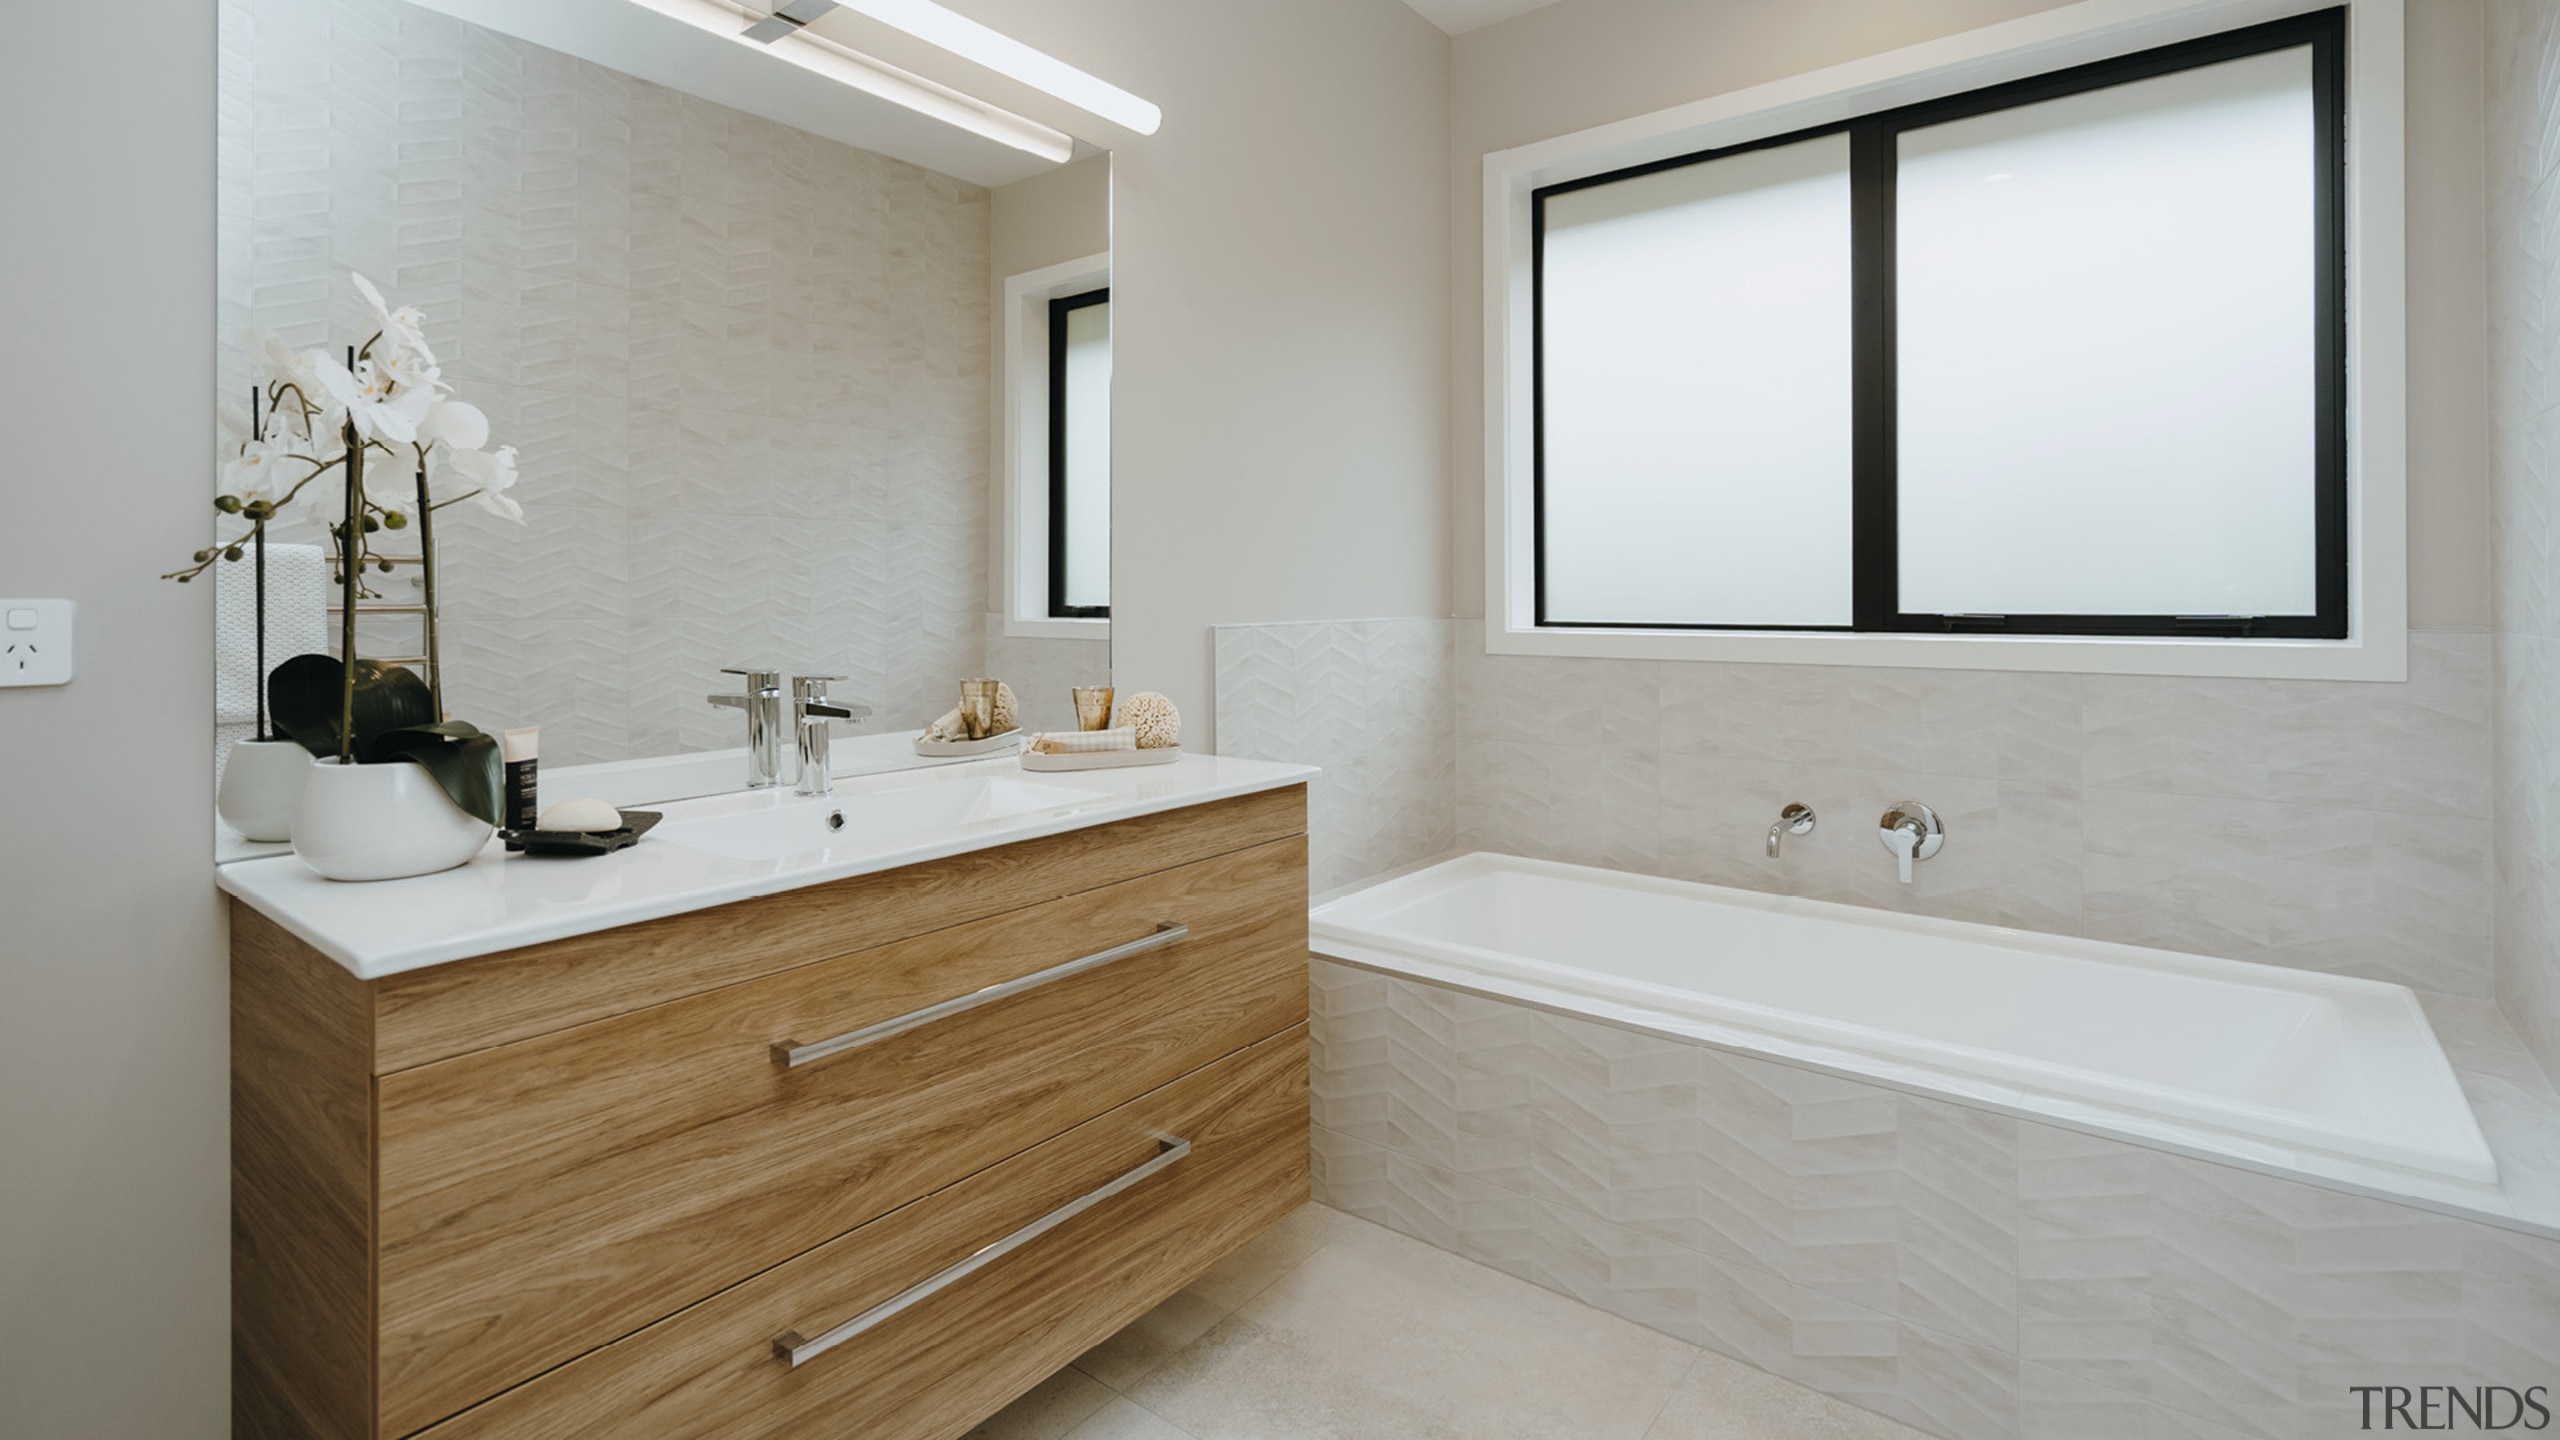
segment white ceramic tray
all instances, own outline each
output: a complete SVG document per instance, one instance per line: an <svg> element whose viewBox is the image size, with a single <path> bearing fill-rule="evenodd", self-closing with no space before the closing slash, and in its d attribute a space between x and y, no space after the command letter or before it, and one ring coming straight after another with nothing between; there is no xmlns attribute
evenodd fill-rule
<svg viewBox="0 0 2560 1440"><path fill-rule="evenodd" d="M1179 759L1183 752L1177 747L1056 754L1047 754L1024 750L1019 757L1025 770L1058 772L1169 764Z"/></svg>
<svg viewBox="0 0 2560 1440"><path fill-rule="evenodd" d="M964 757L996 753L1020 745L1024 734L1018 727L977 740L951 741L933 740L919 734L913 741L914 752L920 756L939 758Z"/></svg>

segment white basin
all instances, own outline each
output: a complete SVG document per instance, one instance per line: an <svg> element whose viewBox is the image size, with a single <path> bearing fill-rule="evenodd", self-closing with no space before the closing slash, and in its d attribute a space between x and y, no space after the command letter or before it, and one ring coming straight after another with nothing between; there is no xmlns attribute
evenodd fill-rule
<svg viewBox="0 0 2560 1440"><path fill-rule="evenodd" d="M787 791L753 792L670 805L650 838L733 859L762 862L817 856L830 851L899 847L1036 813L1068 810L1105 799L1094 791L1025 779L1013 774L944 772L889 784L846 786L828 797L802 797Z"/></svg>

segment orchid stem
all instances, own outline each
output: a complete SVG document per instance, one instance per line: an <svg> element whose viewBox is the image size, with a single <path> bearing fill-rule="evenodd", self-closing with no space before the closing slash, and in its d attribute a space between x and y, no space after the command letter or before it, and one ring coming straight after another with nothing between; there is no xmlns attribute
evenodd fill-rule
<svg viewBox="0 0 2560 1440"><path fill-rule="evenodd" d="M422 453L416 475L424 637L423 649L434 716L439 722L445 718L442 700L437 628L437 606L435 584L435 555L432 528L433 505L430 500L428 476Z"/></svg>
<svg viewBox="0 0 2560 1440"><path fill-rule="evenodd" d="M266 574L265 519L256 520L253 536L255 556L254 630L255 635L253 681L256 719L255 737L261 744L269 740L266 685ZM261 413L262 390L253 383L251 387L251 425L253 441L263 443L264 419Z"/></svg>
<svg viewBox="0 0 2560 1440"><path fill-rule="evenodd" d="M253 532L255 567L255 650L254 681L256 712L256 739L261 742L269 741L266 683L266 522L260 519Z"/></svg>
<svg viewBox="0 0 2560 1440"><path fill-rule="evenodd" d="M342 598L341 641L342 675L342 700L338 758L342 767L354 764L355 701L357 673L357 604L359 597L364 494L362 453L352 417L343 423L346 448L346 504L340 534Z"/></svg>

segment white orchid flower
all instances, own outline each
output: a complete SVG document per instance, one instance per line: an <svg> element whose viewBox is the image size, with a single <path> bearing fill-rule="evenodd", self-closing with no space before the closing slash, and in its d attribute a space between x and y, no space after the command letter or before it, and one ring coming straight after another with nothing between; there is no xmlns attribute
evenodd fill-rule
<svg viewBox="0 0 2560 1440"><path fill-rule="evenodd" d="M431 482L456 493L455 499L466 493L480 507L507 520L523 522L523 509L508 493L518 480L516 447L504 446L492 451L456 449L440 445L431 450Z"/></svg>
<svg viewBox="0 0 2560 1440"><path fill-rule="evenodd" d="M291 436L272 433L264 440L242 441L238 455L223 468L219 493L233 497L245 505L262 501L279 505L300 481L312 472L312 461L298 453L299 442Z"/></svg>
<svg viewBox="0 0 2560 1440"><path fill-rule="evenodd" d="M485 412L466 402L441 398L418 427L417 443L421 445L438 445L461 451L477 451L486 446L491 431Z"/></svg>
<svg viewBox="0 0 2560 1440"><path fill-rule="evenodd" d="M319 380L329 399L344 410L360 436L400 444L415 443L418 426L439 398L433 387L402 383L396 371L371 359L360 359L352 369L321 356L318 366Z"/></svg>
<svg viewBox="0 0 2560 1440"><path fill-rule="evenodd" d="M390 307L376 287L361 273L349 272L354 285L373 313L382 338L381 349L393 354L405 352L415 357L415 368L433 371L437 362L423 335L424 315L414 306Z"/></svg>
<svg viewBox="0 0 2560 1440"><path fill-rule="evenodd" d="M257 372L261 387L272 394L279 385L291 388L265 422L272 435L279 427L297 434L328 434L338 430L337 416L328 413L308 422L300 409L303 402L326 411L331 401L319 374L326 357L319 350L294 351L271 331L254 327L244 336L244 346Z"/></svg>

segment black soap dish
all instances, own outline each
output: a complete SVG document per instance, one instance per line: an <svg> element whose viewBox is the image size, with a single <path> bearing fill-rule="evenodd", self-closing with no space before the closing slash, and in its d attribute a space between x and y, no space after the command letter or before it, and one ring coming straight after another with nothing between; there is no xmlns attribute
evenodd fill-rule
<svg viewBox="0 0 2560 1440"><path fill-rule="evenodd" d="M594 832L528 830L507 830L500 833L507 850L538 857L579 858L607 854L633 845L662 818L660 812L640 810L620 811L625 824L617 830Z"/></svg>

